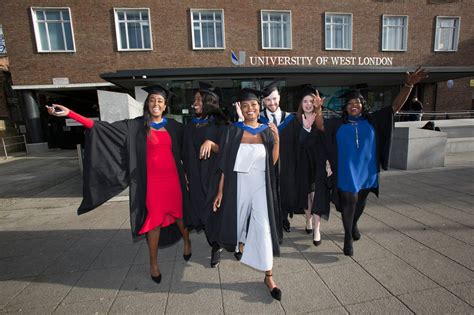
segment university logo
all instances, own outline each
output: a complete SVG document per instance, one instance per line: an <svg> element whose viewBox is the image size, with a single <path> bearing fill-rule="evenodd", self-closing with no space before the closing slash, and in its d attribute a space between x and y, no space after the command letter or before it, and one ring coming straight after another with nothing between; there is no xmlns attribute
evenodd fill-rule
<svg viewBox="0 0 474 315"><path fill-rule="evenodd" d="M239 66L244 65L246 61L246 55L245 51L239 51L239 58L231 49L231 60L234 65Z"/></svg>

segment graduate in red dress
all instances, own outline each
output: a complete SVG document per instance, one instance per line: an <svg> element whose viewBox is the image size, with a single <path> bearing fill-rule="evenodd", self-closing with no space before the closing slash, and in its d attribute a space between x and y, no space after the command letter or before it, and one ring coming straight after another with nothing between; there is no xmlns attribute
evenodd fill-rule
<svg viewBox="0 0 474 315"><path fill-rule="evenodd" d="M128 119L112 123L102 122L95 122L76 113L61 105L54 105L47 108L50 114L59 117L69 117L81 123L87 128L84 159L84 167L83 200L78 210L79 215L94 209L122 191L128 186L130 199L130 216L132 236L135 241L146 235L149 251L151 278L160 284L161 276L157 260L158 245L166 247L177 242L182 236L184 240L183 258L188 261L191 256L191 245L189 234L183 223L183 210L188 203L185 176L181 160L181 151L183 139L183 125L175 120L164 117L171 92L158 85L144 88L149 94L144 104L144 115L133 119Z"/></svg>

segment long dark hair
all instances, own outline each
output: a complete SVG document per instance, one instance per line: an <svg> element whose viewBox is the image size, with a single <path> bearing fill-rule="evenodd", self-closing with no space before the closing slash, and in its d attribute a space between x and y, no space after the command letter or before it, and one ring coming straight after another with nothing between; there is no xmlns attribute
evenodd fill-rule
<svg viewBox="0 0 474 315"><path fill-rule="evenodd" d="M303 101L304 97L305 97L311 94L307 94L302 97L301 97L298 108L296 113L296 117L298 121L302 124L303 122L302 116L304 115L303 106ZM316 108L313 104L313 113L316 113ZM316 126L316 121L314 121L313 124L313 126Z"/></svg>
<svg viewBox="0 0 474 315"><path fill-rule="evenodd" d="M145 129L147 134L149 134L150 130L151 114L149 110L149 105L148 107L149 100L152 94L148 94L148 95L144 102L143 113L143 117ZM166 109L164 112L163 110L162 116L163 118L166 114L166 111L168 108L167 99L168 98L164 97L165 105L166 105ZM162 95L162 96L164 95L160 94L158 95Z"/></svg>
<svg viewBox="0 0 474 315"><path fill-rule="evenodd" d="M229 123L229 119L224 113L219 106L219 97L215 94L204 93L200 93L202 97L203 111L201 117L205 117L214 118L215 123L218 125L224 125Z"/></svg>

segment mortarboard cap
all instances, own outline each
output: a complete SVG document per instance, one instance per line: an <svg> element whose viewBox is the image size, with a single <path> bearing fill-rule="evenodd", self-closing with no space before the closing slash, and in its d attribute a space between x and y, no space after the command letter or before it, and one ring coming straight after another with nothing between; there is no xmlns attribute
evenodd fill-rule
<svg viewBox="0 0 474 315"><path fill-rule="evenodd" d="M320 91L315 88L311 85L309 84L305 84L307 85L303 85L301 89L300 99L302 99L306 96L309 95L316 94L316 92L318 92L320 97L324 97L324 94Z"/></svg>
<svg viewBox="0 0 474 315"><path fill-rule="evenodd" d="M262 95L262 91L257 90L248 88L244 88L239 92L238 99L239 102L245 101L254 100L260 101L260 99Z"/></svg>
<svg viewBox="0 0 474 315"><path fill-rule="evenodd" d="M149 94L157 94L161 95L166 99L170 98L171 97L175 95L168 89L158 84L155 84L155 85L144 87L141 89L147 92Z"/></svg>
<svg viewBox="0 0 474 315"><path fill-rule="evenodd" d="M202 94L208 94L212 95L218 99L219 99L219 93L218 88L214 87L210 84L202 81L199 81L199 92Z"/></svg>
<svg viewBox="0 0 474 315"><path fill-rule="evenodd" d="M262 94L264 98L269 96L272 92L276 90L278 91L278 87L280 80L276 80L267 85L262 89Z"/></svg>
<svg viewBox="0 0 474 315"><path fill-rule="evenodd" d="M346 92L339 96L337 97L345 100L344 101L346 104L349 100L354 99L360 99L361 101L365 101L365 99L361 93L359 89L353 89L355 90L350 90Z"/></svg>

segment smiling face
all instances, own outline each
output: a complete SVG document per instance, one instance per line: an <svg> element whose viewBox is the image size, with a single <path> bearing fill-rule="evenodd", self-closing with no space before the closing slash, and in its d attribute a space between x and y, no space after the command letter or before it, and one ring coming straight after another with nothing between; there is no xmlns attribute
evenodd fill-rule
<svg viewBox="0 0 474 315"><path fill-rule="evenodd" d="M166 109L166 102L164 97L160 94L150 94L148 98L148 110L150 114L150 116L154 119L161 119L162 116Z"/></svg>
<svg viewBox="0 0 474 315"><path fill-rule="evenodd" d="M346 104L346 109L347 113L351 116L358 116L361 114L362 110L362 103L360 99L358 98L354 98L356 99L350 99Z"/></svg>
<svg viewBox="0 0 474 315"><path fill-rule="evenodd" d="M263 99L265 107L271 112L273 113L274 112L278 109L280 100L280 95L278 91L279 90L274 90L272 93Z"/></svg>
<svg viewBox="0 0 474 315"><path fill-rule="evenodd" d="M193 107L194 107L195 114L199 116L203 111L203 104L202 97L200 92L197 92L194 97Z"/></svg>
<svg viewBox="0 0 474 315"><path fill-rule="evenodd" d="M312 96L308 95L304 97L301 102L302 109L305 114L308 114L314 112L314 99Z"/></svg>
<svg viewBox="0 0 474 315"><path fill-rule="evenodd" d="M258 119L260 112L260 106L257 100L248 100L246 101L242 101L240 104L242 113L244 117L245 121L255 121Z"/></svg>

